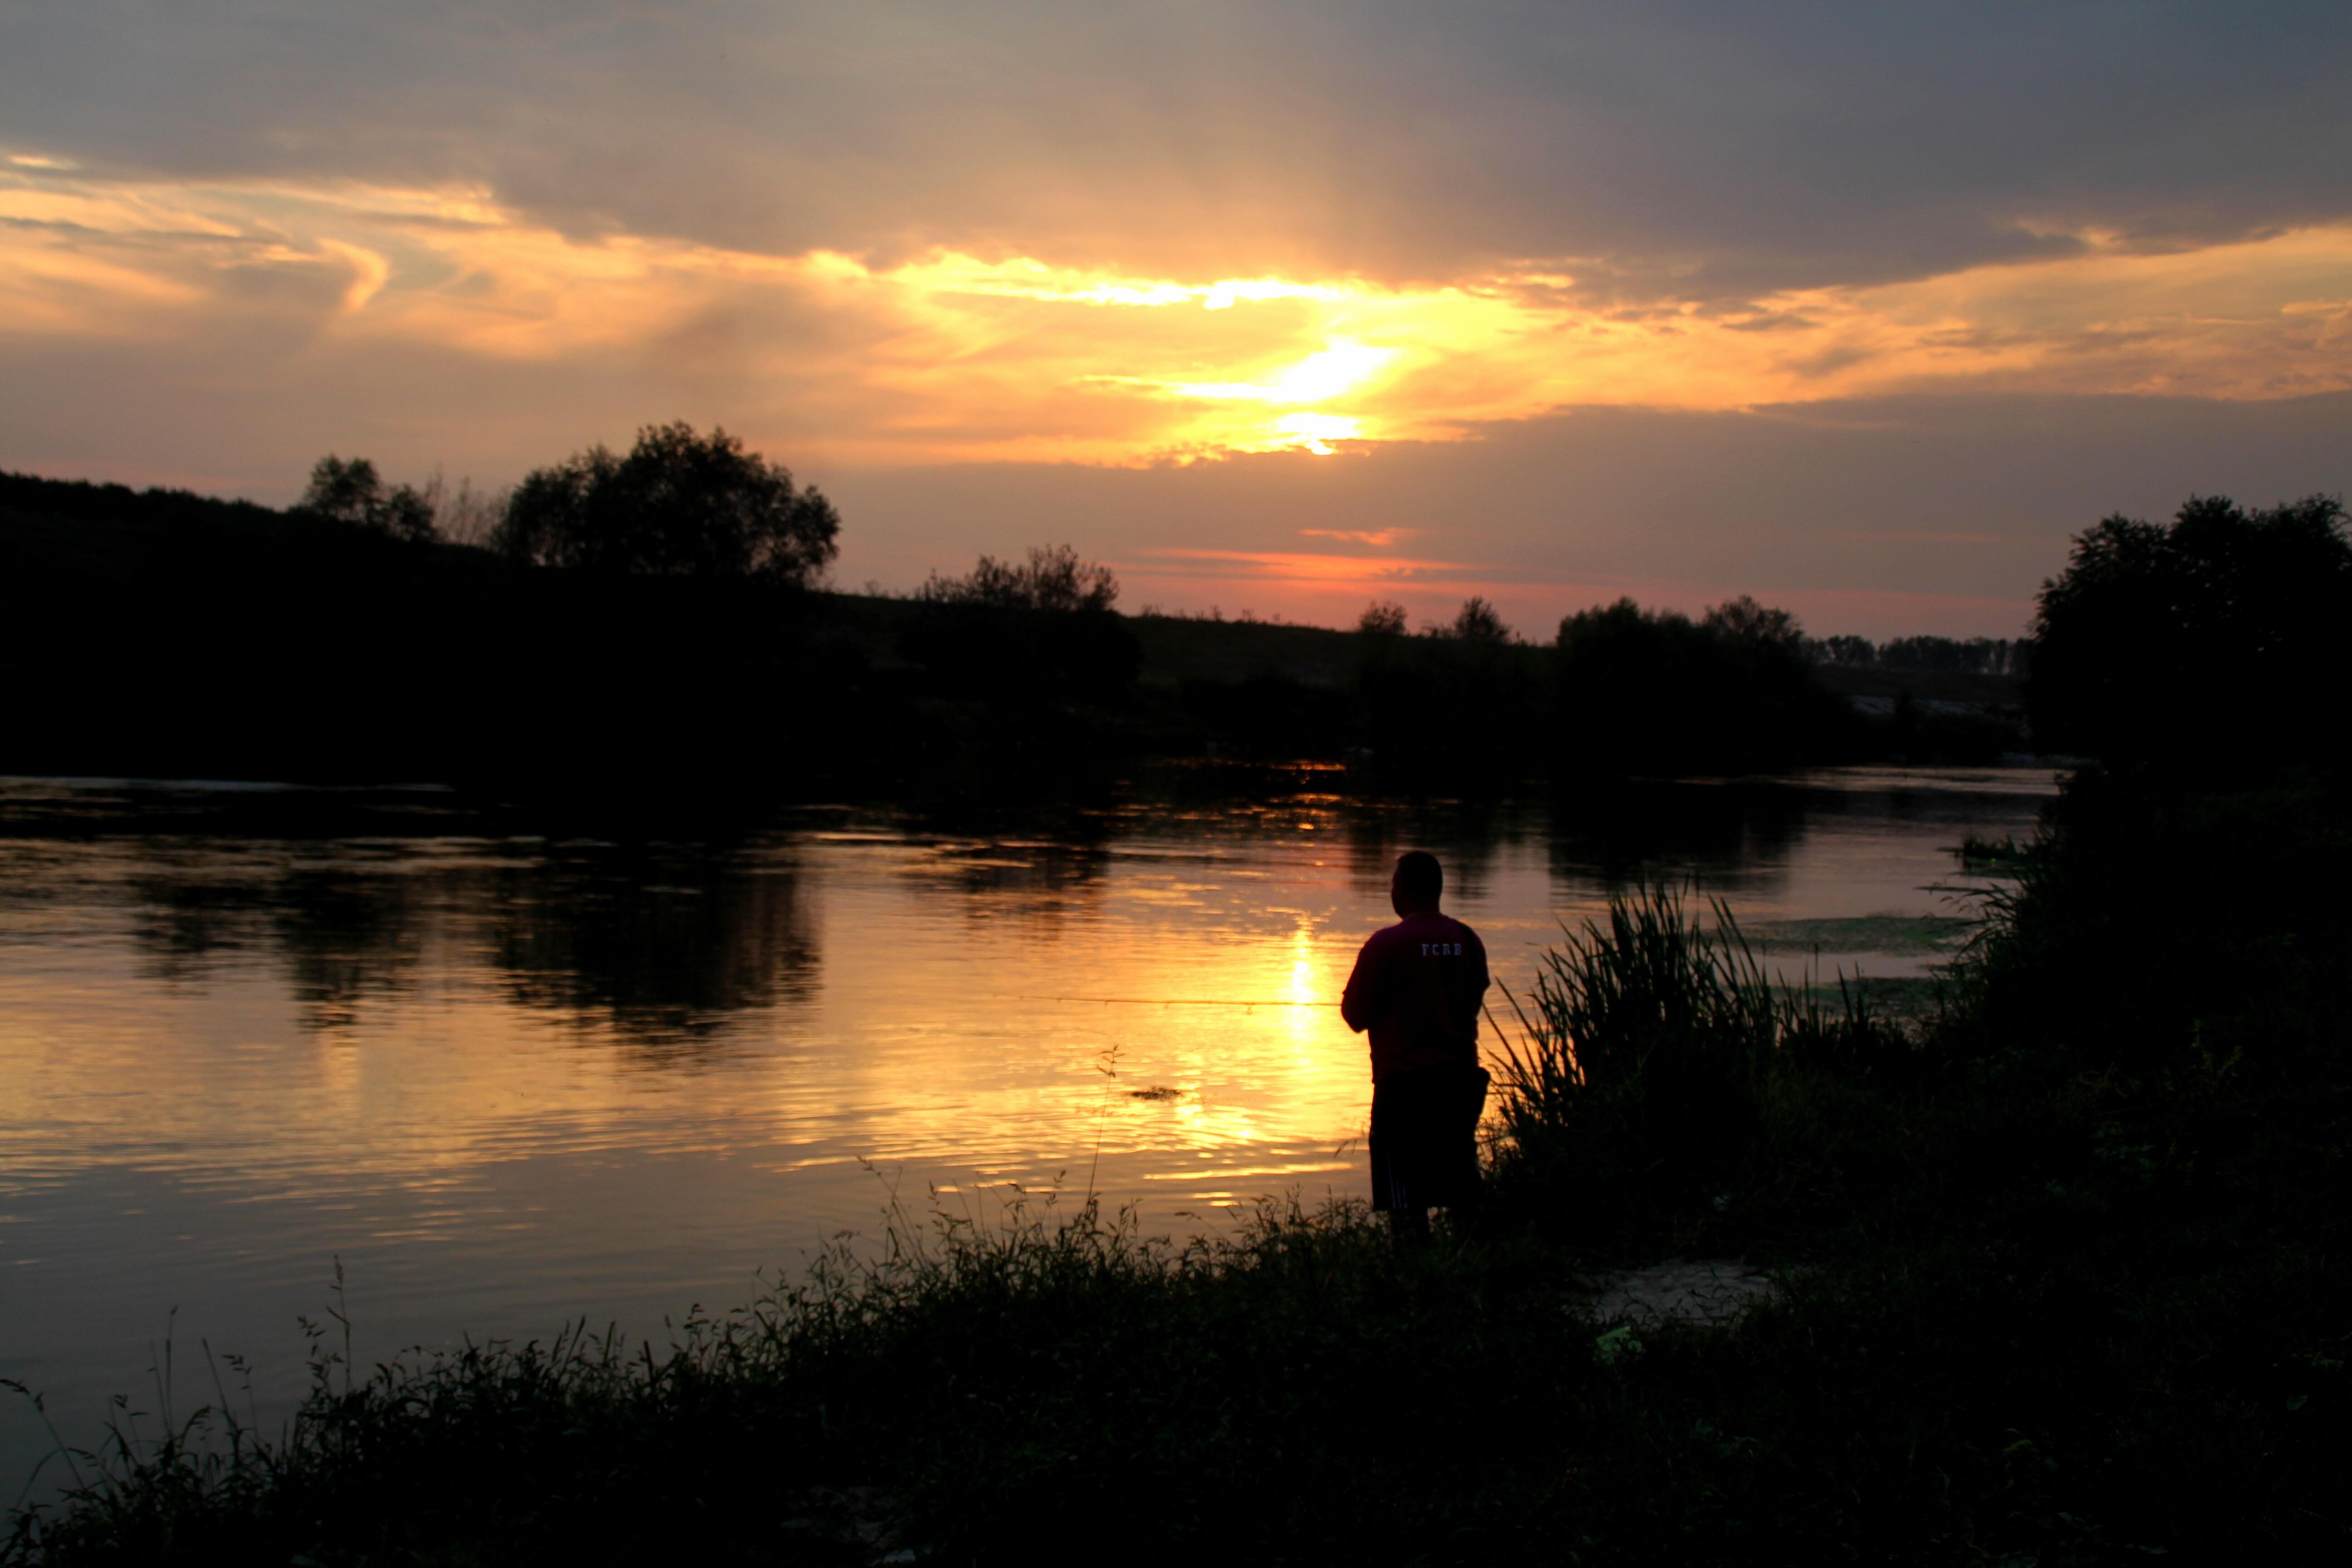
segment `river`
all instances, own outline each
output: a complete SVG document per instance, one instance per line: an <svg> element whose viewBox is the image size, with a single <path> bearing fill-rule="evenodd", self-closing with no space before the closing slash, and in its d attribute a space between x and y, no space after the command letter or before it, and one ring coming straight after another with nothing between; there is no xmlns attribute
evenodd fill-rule
<svg viewBox="0 0 2352 1568"><path fill-rule="evenodd" d="M1580 803L1418 803L1363 797L1338 773L1166 769L1112 805L982 827L873 807L803 808L721 843L604 841L488 823L441 792L332 793L221 785L0 780L0 1373L42 1391L61 1431L89 1442L116 1392L154 1409L152 1367L169 1331L181 1413L211 1396L201 1345L247 1357L265 1421L283 1416L305 1377L299 1314L320 1320L339 1258L361 1361L466 1336L541 1337L578 1318L654 1337L692 1305L730 1308L844 1231L874 1237L886 1204L987 1217L1020 1192L1136 1205L1154 1234L1214 1228L1262 1194L1358 1195L1365 1189L1366 1054L1332 1006L1362 936L1384 921L1387 866L1403 847L1430 847L1447 868L1447 909L1482 931L1497 977L1522 987L1541 949L1632 878L1662 878L1725 898L1775 964L1864 972L1900 1006L1965 934L1959 838L2028 834L2054 782L2047 770L1847 769L1774 781L1645 785ZM52 1440L26 1401L0 1405L0 1499L53 1489Z"/></svg>

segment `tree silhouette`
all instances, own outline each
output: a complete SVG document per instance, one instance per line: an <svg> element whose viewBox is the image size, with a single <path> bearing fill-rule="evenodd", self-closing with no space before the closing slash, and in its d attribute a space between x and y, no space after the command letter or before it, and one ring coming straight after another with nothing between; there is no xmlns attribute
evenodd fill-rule
<svg viewBox="0 0 2352 1568"><path fill-rule="evenodd" d="M1402 605L1391 601L1374 601L1367 606L1360 618L1357 629L1361 633L1381 637L1401 637L1407 630L1407 612Z"/></svg>
<svg viewBox="0 0 2352 1568"><path fill-rule="evenodd" d="M373 463L363 457L344 460L330 453L315 464L298 508L330 521L364 528L415 542L427 542L435 537L435 509L431 499L405 484L385 489Z"/></svg>
<svg viewBox="0 0 2352 1568"><path fill-rule="evenodd" d="M1877 647L1868 638L1852 635L1842 635L1822 639L1811 647L1818 662L1850 668L1865 668L1877 663Z"/></svg>
<svg viewBox="0 0 2352 1568"><path fill-rule="evenodd" d="M2124 759L2160 758L2208 766L2285 758L2341 760L2346 747L2345 693L2352 668L2342 628L2352 622L2352 551L2341 500L2324 495L2252 512L2223 497L2190 498L2168 527L2112 515L2076 538L2067 570L2045 583L2040 595L2027 703L2038 741L2043 747Z"/></svg>
<svg viewBox="0 0 2352 1568"><path fill-rule="evenodd" d="M1512 641L1512 630L1501 618L1497 610L1483 596L1473 596L1463 603L1454 620L1446 630L1447 635L1459 641L1475 644L1503 644Z"/></svg>
<svg viewBox="0 0 2352 1568"><path fill-rule="evenodd" d="M1708 630L1738 642L1759 647L1782 649L1792 653L1801 648L1805 641L1801 626L1789 611L1764 606L1750 595L1744 595L1706 610L1700 624Z"/></svg>
<svg viewBox="0 0 2352 1568"><path fill-rule="evenodd" d="M761 580L804 587L814 582L837 552L838 514L814 487L796 488L790 471L745 450L740 439L717 427L706 437L679 422L644 427L625 458L596 445L552 467L533 471L516 488L491 542L516 560L608 573Z"/></svg>

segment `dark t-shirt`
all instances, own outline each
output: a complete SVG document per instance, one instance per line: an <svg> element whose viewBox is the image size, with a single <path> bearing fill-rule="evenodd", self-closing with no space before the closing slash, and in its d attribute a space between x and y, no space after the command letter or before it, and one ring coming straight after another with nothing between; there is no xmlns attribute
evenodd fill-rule
<svg viewBox="0 0 2352 1568"><path fill-rule="evenodd" d="M1420 912L1374 933L1361 948L1342 998L1342 1016L1353 1031L1369 1031L1374 1081L1379 1084L1399 1071L1445 1065L1477 1066L1476 1020L1489 980L1484 946L1471 928L1443 914Z"/></svg>

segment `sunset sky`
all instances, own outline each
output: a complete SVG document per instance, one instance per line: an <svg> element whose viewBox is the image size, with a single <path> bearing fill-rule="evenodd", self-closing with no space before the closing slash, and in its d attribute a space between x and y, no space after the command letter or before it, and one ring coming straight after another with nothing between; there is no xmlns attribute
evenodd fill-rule
<svg viewBox="0 0 2352 1568"><path fill-rule="evenodd" d="M1743 590L1797 610L1814 632L2015 634L2070 535L2110 510L2162 515L2194 490L2263 503L2352 482L2352 7L2278 4L1600 4L1529 0L790 5L769 0L0 0L0 468L289 500L320 453L367 454L393 479L500 485L581 447L674 417L723 426L832 493L845 518L837 582L903 588L974 557L1064 539L1118 568L1129 609L1154 604L1343 624L1375 595L1433 616L1480 592L1536 638L1565 612L1622 594L1691 609Z"/></svg>

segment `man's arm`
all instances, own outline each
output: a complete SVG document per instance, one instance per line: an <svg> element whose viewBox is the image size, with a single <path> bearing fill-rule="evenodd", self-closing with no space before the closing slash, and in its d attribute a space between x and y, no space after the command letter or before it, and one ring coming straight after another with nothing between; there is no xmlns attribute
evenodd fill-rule
<svg viewBox="0 0 2352 1568"><path fill-rule="evenodd" d="M1463 1037L1475 1041L1485 993L1491 984L1486 952L1482 941L1465 928L1469 939L1467 957L1471 959L1465 976L1466 983L1462 987L1464 1028Z"/></svg>
<svg viewBox="0 0 2352 1568"><path fill-rule="evenodd" d="M1363 1032L1378 1018L1381 1009L1380 965L1375 955L1375 942L1369 940L1360 951L1344 990L1341 1004L1341 1016L1352 1032Z"/></svg>

